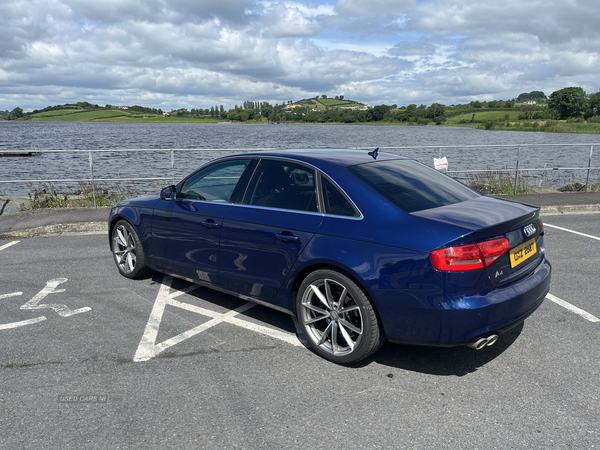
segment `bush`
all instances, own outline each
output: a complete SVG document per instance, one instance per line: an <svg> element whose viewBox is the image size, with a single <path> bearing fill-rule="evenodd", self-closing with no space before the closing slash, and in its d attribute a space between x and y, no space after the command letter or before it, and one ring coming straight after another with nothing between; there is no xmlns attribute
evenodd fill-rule
<svg viewBox="0 0 600 450"><path fill-rule="evenodd" d="M596 115L587 119L587 122L590 123L600 123L600 115Z"/></svg>
<svg viewBox="0 0 600 450"><path fill-rule="evenodd" d="M571 117L566 120L566 123L583 123L585 122L583 118L581 117Z"/></svg>
<svg viewBox="0 0 600 450"><path fill-rule="evenodd" d="M489 130L493 128L495 124L495 122L493 121L487 121L485 122L484 123L484 128L487 130Z"/></svg>

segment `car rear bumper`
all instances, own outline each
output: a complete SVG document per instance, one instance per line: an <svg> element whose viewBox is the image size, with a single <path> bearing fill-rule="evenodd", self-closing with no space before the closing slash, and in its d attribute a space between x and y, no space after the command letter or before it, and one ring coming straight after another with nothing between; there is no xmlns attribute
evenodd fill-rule
<svg viewBox="0 0 600 450"><path fill-rule="evenodd" d="M382 316L383 327L388 340L395 343L438 346L454 346L465 345L482 336L504 332L522 322L540 306L549 290L551 275L551 265L544 257L533 272L527 277L507 286L491 290L484 295L466 296L445 302L443 308L437 309L413 303L412 307L404 302L398 302L394 305L388 300L383 308L385 312ZM388 295L379 296L390 299Z"/></svg>

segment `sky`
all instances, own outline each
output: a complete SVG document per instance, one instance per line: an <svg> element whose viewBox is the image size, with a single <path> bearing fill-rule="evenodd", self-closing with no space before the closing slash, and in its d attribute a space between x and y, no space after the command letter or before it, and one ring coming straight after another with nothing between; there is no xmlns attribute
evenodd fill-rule
<svg viewBox="0 0 600 450"><path fill-rule="evenodd" d="M228 109L247 100L279 103L322 95L343 97L371 104L452 104L515 98L521 93L539 90L548 94L568 86L581 86L588 94L600 91L600 8L597 0L341 0L337 1L167 0L0 0L0 110L10 110L18 106L27 111L53 105L82 101L102 105L139 105L165 109L206 108L219 104Z"/></svg>

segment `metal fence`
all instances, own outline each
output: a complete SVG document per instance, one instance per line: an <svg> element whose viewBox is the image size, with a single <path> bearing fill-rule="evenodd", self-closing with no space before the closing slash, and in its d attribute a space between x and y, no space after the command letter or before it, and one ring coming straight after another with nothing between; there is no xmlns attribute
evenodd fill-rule
<svg viewBox="0 0 600 450"><path fill-rule="evenodd" d="M516 148L517 152L514 170L514 194L517 194L518 181L520 172L545 172L549 170L555 171L564 170L578 170L587 171L585 192L588 193L590 176L592 170L600 170L600 167L592 167L592 162L594 147L600 144L527 144L513 145L474 145L452 146L418 146L396 147L380 147L380 149L428 149L432 150L439 149L439 157L441 158L443 149L449 149L454 148L458 149L473 148ZM576 147L589 146L590 150L587 167L567 167L519 168L520 163L521 147L532 147L530 146L541 147ZM448 171L447 174L472 173L487 173L500 171L504 169L467 169L463 170L458 170Z"/></svg>
<svg viewBox="0 0 600 450"><path fill-rule="evenodd" d="M83 172L79 178L35 179L18 179L0 180L0 185L9 183L22 184L46 182L62 183L85 182L90 183L95 207L97 205L96 198L97 182L171 181L175 185L175 154L182 152L205 152L209 151L227 154L254 151L252 152L274 150L273 148L206 148L186 149L180 148L178 149L117 149L95 150L36 150L35 153L43 154L48 153L65 153L88 154L89 164L88 178L84 178ZM445 150L452 149L472 149L485 148L516 149L515 166L511 168L465 169L448 171L447 173L453 175L475 173L514 172L514 193L516 195L520 174L530 172L537 172L546 173L550 171L587 171L585 193L589 188L590 175L595 169L600 171L600 167L592 167L592 160L594 148L600 146L600 144L518 144L496 145L486 145L431 146L413 146L379 147L381 151L403 152L408 151L424 151L433 156L437 152L440 158ZM97 177L94 172L94 155L105 152L121 153L136 152L145 152L149 153L170 152L170 177L137 177L115 178ZM520 167L521 149L529 147L589 147L589 157L586 162L588 166L574 167L552 167L524 168ZM367 147L354 147L353 149L373 150L374 146Z"/></svg>

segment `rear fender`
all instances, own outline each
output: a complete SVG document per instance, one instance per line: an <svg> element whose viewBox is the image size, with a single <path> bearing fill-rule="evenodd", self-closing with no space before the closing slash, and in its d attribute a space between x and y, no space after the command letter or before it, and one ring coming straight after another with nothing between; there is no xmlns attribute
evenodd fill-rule
<svg viewBox="0 0 600 450"><path fill-rule="evenodd" d="M310 246L300 255L281 290L287 302L284 307L293 310L292 297L304 278L312 271L327 267L337 269L345 273L357 283L367 294L373 302L376 309L380 307L376 294L376 290L387 289L398 289L400 294L411 290L410 284L415 282L418 274L425 275L429 266L429 254L365 242L321 235L316 235L313 239Z"/></svg>

